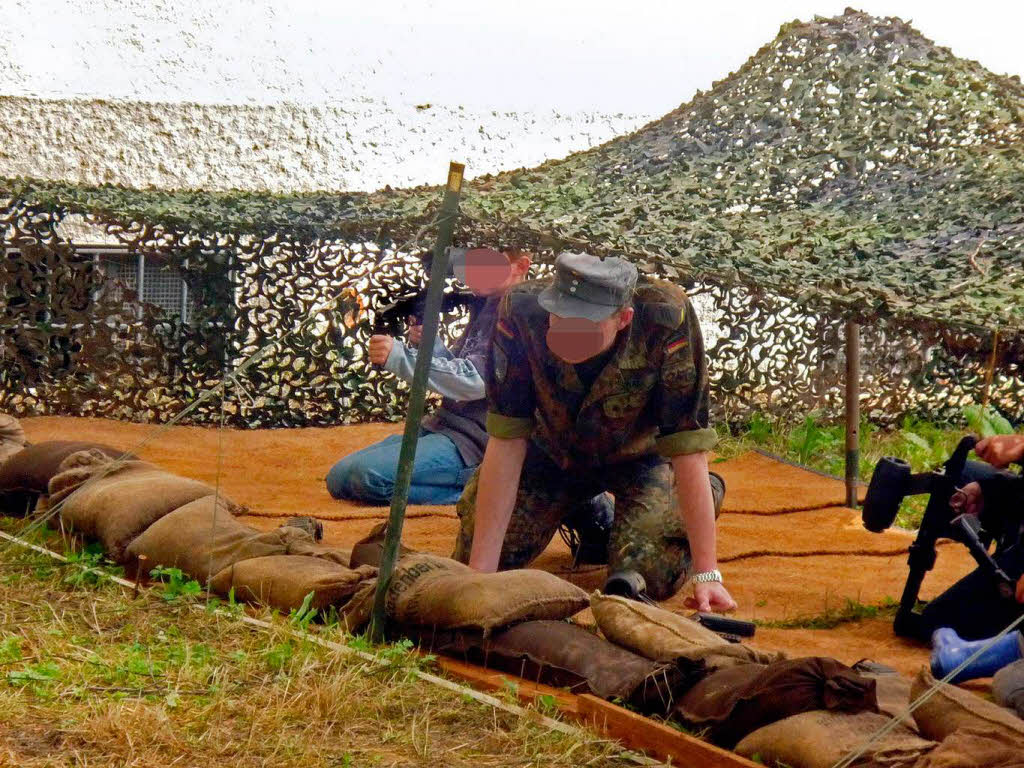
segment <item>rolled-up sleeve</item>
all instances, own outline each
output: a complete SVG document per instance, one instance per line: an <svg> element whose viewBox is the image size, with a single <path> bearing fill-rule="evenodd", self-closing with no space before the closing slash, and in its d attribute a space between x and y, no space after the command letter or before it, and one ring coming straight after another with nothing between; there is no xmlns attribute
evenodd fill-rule
<svg viewBox="0 0 1024 768"><path fill-rule="evenodd" d="M658 453L667 457L704 452L713 449L717 442L717 433L709 424L709 381L703 340L698 320L690 303L686 301L682 310L682 319L678 328L669 335L664 345L664 355L656 397L659 423L659 435L655 442Z"/></svg>
<svg viewBox="0 0 1024 768"><path fill-rule="evenodd" d="M536 404L531 371L522 338L515 324L512 309L512 298L509 294L501 301L490 350L490 361L486 367L486 387L488 406L486 428L489 435L498 438L510 439L528 437L534 429L534 416Z"/></svg>

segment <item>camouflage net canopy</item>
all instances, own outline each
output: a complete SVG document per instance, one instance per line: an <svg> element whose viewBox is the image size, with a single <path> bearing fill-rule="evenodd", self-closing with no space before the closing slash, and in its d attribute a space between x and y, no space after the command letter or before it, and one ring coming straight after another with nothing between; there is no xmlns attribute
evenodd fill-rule
<svg viewBox="0 0 1024 768"><path fill-rule="evenodd" d="M848 11L841 17L789 24L738 71L655 123L594 149L540 166L477 179L465 188L457 236L462 243L531 246L546 265L560 248L625 254L646 272L688 285L703 313L719 416L742 418L755 409L782 414L818 409L834 415L842 407L843 325L850 318L864 324L862 409L877 422L893 421L910 412L950 419L988 388L994 405L1016 422L1024 419L1020 363L1024 338L1024 91L1018 78L999 77L929 41L902 21ZM350 285L368 313L343 308L340 346L324 334L330 312L239 377L240 395L226 417L234 423L253 425L323 424L394 417L400 410L395 383L365 365L366 318L406 286L421 285L424 275L409 252L430 243L440 188L288 196L248 193L160 192L12 179L0 181L0 217L7 252L0 280L4 297L0 408L17 411L90 413L140 419L165 419L231 365L306 318L325 298ZM102 261L72 248L59 223L73 214L104 228L133 256L147 255L180 273L196 305L172 318L151 304L124 303ZM196 422L219 418L219 406L195 411Z"/></svg>

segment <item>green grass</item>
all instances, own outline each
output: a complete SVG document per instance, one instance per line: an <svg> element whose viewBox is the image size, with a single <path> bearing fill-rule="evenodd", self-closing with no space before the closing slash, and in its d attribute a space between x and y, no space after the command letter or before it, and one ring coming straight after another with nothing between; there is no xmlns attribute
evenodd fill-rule
<svg viewBox="0 0 1024 768"><path fill-rule="evenodd" d="M539 714L556 715L552 701L542 701L523 718L422 681L413 672L433 663L407 642L375 647L344 634L335 624L309 623L307 610L288 616L256 612L272 626L265 632L237 620L243 608L220 602L213 611L181 574L165 568L152 588L143 589L137 597L106 579L71 577L85 568L106 569L96 552L80 552L69 565L3 542L0 546L0 723L0 765L41 766L213 765L302 767L329 766L470 766L627 765L617 746L595 736L555 733L536 721ZM304 627L309 633L369 651L375 660L342 654L294 634ZM13 521L0 522L13 532Z"/></svg>
<svg viewBox="0 0 1024 768"><path fill-rule="evenodd" d="M748 422L730 430L728 426L719 426L720 442L717 452L726 459L753 448L764 450L790 460L840 477L845 475L845 429L842 423L824 423L816 413L806 416L799 423L788 423L756 413ZM969 425L938 424L907 416L896 428L882 429L862 420L859 433L859 475L862 482L868 483L878 459L887 456L895 456L908 461L915 472L933 469L945 461L962 437L972 431L983 433L1004 433L1011 428L1005 421L986 414L984 419L975 409L964 409ZM927 500L923 495L906 499L896 522L899 527L914 529L919 526Z"/></svg>
<svg viewBox="0 0 1024 768"><path fill-rule="evenodd" d="M848 598L843 606L837 610L827 610L822 614L812 616L781 620L755 620L755 624L760 627L775 629L812 629L823 630L832 629L846 623L853 623L868 619L889 618L894 616L899 606L898 602L889 597L879 605L868 605Z"/></svg>

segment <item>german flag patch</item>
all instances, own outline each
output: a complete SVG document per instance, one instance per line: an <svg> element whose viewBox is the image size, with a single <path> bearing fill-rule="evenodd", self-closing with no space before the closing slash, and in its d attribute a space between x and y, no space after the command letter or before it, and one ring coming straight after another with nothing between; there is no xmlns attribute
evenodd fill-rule
<svg viewBox="0 0 1024 768"><path fill-rule="evenodd" d="M514 339L514 333L510 326L503 320L498 320L496 327L499 333L509 339Z"/></svg>
<svg viewBox="0 0 1024 768"><path fill-rule="evenodd" d="M665 354L669 355L679 350L688 346L689 340L686 338L682 338L668 344L666 347Z"/></svg>

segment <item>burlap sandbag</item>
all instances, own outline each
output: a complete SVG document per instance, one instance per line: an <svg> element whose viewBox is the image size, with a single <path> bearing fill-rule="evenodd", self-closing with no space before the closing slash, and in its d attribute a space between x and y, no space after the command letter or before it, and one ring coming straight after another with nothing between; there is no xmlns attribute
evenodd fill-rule
<svg viewBox="0 0 1024 768"><path fill-rule="evenodd" d="M398 560L387 594L387 612L390 619L401 625L435 627L447 629L476 628L486 632L524 621L539 619L565 619L588 606L588 598L584 591L550 573L532 569L511 570L494 573L480 573L452 559L424 554L412 554Z"/></svg>
<svg viewBox="0 0 1024 768"><path fill-rule="evenodd" d="M744 644L731 643L694 621L667 610L618 596L610 596L595 592L591 596L591 608L601 633L609 640L650 659L658 661L674 661L680 659L703 663L709 671L748 662L768 664L784 659L784 654L761 651Z"/></svg>
<svg viewBox="0 0 1024 768"><path fill-rule="evenodd" d="M233 587L235 600L268 606L283 611L289 611L301 607L307 595L313 593L313 598L310 607L319 610L334 606L342 606L366 581L375 577L377 569L369 566L363 566L353 570L324 559L294 555L277 555L243 560L223 569L210 580L209 588L218 595L227 596Z"/></svg>
<svg viewBox="0 0 1024 768"><path fill-rule="evenodd" d="M697 730L707 729L710 739L720 745L731 747L749 733L767 724L798 714L815 710L841 711L854 713L864 711L877 712L876 687L875 681L862 676L834 659L822 657L806 657L776 662L769 665L747 663L726 668L710 674L686 692L675 707L676 714L686 725Z"/></svg>
<svg viewBox="0 0 1024 768"><path fill-rule="evenodd" d="M813 711L792 716L761 728L748 735L736 746L735 751L745 758L758 758L765 766L784 765L793 768L832 768L836 763L862 747L869 738L890 720L884 715L868 712L853 714L823 711ZM910 768L935 747L936 743L922 738L902 726L898 726L853 763L852 768Z"/></svg>
<svg viewBox="0 0 1024 768"><path fill-rule="evenodd" d="M110 470L109 461L101 453L93 451L74 454L62 463L62 471L50 481L50 506L60 505L60 519L65 528L87 538L98 539L103 545L109 557L116 562L126 562L125 548L139 535L163 516L198 499L214 494L214 490L204 483L175 475L146 462L128 461ZM242 512L241 508L224 498L225 505L230 512Z"/></svg>
<svg viewBox="0 0 1024 768"><path fill-rule="evenodd" d="M1003 735L1008 739L1024 737L1024 723L1013 712L954 685L943 684L930 698L915 709L913 716L922 735L940 742L960 728L983 728ZM922 668L913 682L910 698L915 701L937 682L927 668Z"/></svg>
<svg viewBox="0 0 1024 768"><path fill-rule="evenodd" d="M676 691L684 686L683 672L675 665L652 661L613 644L581 626L565 621L539 620L521 623L485 638L476 630L434 633L425 631L420 637L421 644L441 653L576 693L590 693L606 699L620 699L641 712L666 716L671 709Z"/></svg>
<svg viewBox="0 0 1024 768"><path fill-rule="evenodd" d="M387 529L387 521L378 524L362 539L353 545L351 556L351 567L356 567L360 565L370 565L379 567L382 556L384 541ZM404 557L415 552L399 543L398 558Z"/></svg>
<svg viewBox="0 0 1024 768"><path fill-rule="evenodd" d="M167 514L152 524L126 547L128 563L133 564L142 556L146 557L148 569L160 565L179 568L188 576L203 583L230 565L245 559L287 554L323 557L344 566L349 565L347 552L317 545L307 531L291 526L285 526L269 531L260 531L238 521L222 497L214 506L215 496L205 496Z"/></svg>
<svg viewBox="0 0 1024 768"><path fill-rule="evenodd" d="M23 428L17 419L7 414L0 414L0 467L9 458L25 448L27 442Z"/></svg>
<svg viewBox="0 0 1024 768"><path fill-rule="evenodd" d="M1024 764L1024 739L988 729L968 727L957 731L944 740L938 747L920 761L914 768L1021 768Z"/></svg>
<svg viewBox="0 0 1024 768"><path fill-rule="evenodd" d="M40 496L47 493L48 485L53 476L57 474L60 464L69 456L79 451L92 449L100 451L112 458L121 456L124 451L97 443L78 441L47 441L26 447L8 457L6 461L0 462L0 514L11 515L24 515L31 510Z"/></svg>

